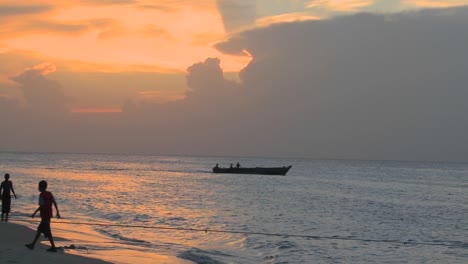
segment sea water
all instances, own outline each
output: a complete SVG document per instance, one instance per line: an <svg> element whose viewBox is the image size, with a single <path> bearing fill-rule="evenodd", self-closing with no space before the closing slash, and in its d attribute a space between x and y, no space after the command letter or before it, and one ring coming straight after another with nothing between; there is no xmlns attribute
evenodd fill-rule
<svg viewBox="0 0 468 264"><path fill-rule="evenodd" d="M74 237L72 241L60 241L58 246L73 243L79 254L89 254L122 263L133 263L139 257L139 263L154 263L151 253L170 256L196 263L468 263L468 164L462 163L401 162L395 161L350 161L252 158L71 154L20 153L0 153L0 173L10 173L18 199L12 201L11 222L31 221L29 216L37 207L37 181L44 179L49 182L49 189L56 197L63 219L54 219L52 225L53 231ZM213 174L210 169L217 163L224 167L238 162L244 167L293 166L286 176ZM59 225L56 221L71 222L67 225Z"/></svg>

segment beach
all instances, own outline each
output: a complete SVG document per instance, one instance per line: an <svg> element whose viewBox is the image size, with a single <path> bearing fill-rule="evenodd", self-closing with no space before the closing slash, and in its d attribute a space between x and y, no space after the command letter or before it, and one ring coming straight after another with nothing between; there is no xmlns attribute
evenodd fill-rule
<svg viewBox="0 0 468 264"><path fill-rule="evenodd" d="M67 249L60 248L57 252L47 252L46 249L50 247L47 240L41 239L41 241L45 241L47 243L37 243L35 249L31 250L25 247L25 244L31 242L35 234L35 231L25 226L20 225L8 222L2 222L0 225L0 263L12 263L23 264L34 263L39 264L52 263L85 264L101 264L112 263L101 260L74 255L67 252ZM58 246L65 240L61 238L54 238L57 242Z"/></svg>
<svg viewBox="0 0 468 264"><path fill-rule="evenodd" d="M88 234L83 234L78 237L75 233L64 232L62 228L68 226L53 224L53 232L59 234L59 238L54 235L55 242L58 248L58 252L47 252L46 250L50 247L49 241L41 236L34 250L26 249L25 244L30 243L35 234L35 230L20 224L9 222L1 222L0 227L0 263L10 263L25 264L34 263L39 264L52 263L85 264L102 264L115 263L119 264L136 263L186 264L192 262L168 256L152 253L141 253L130 249L124 250L123 249L110 251L102 250L98 252L84 248L74 242L79 240ZM54 232L54 226L63 226L57 230L59 232Z"/></svg>

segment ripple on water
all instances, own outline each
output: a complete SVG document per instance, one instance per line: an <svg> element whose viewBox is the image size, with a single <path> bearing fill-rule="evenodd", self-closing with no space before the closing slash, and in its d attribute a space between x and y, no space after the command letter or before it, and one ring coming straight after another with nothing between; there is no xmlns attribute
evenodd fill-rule
<svg viewBox="0 0 468 264"><path fill-rule="evenodd" d="M209 253L214 253L198 249L193 248L179 254L178 255L177 257L189 260L194 262L198 264L223 264L225 263L208 256Z"/></svg>

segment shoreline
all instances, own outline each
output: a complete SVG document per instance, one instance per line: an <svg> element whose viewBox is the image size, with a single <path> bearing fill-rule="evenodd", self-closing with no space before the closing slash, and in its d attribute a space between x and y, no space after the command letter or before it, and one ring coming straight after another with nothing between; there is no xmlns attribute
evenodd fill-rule
<svg viewBox="0 0 468 264"><path fill-rule="evenodd" d="M77 228L67 224L52 223L52 229L55 243L59 252L49 252L45 251L50 247L48 240L41 236L34 250L26 249L25 244L31 242L36 232L33 228L39 223L17 220L10 218L10 222L0 222L0 263L10 263L25 264L34 263L39 264L58 263L81 264L110 264L151 263L174 264L193 264L193 262L175 257L162 255L150 252L145 252L129 249L113 249L112 247L96 249L89 248L81 245L82 241L92 241L96 243L109 244L116 243L112 239L104 237L95 237L91 229L81 228Z"/></svg>
<svg viewBox="0 0 468 264"><path fill-rule="evenodd" d="M34 250L31 250L25 247L25 244L31 242L35 235L35 231L26 226L20 224L8 222L0 222L0 263L9 263L26 264L30 263L43 264L53 263L84 264L110 264L111 262L89 257L85 257L69 253L68 250L61 248L56 252L47 252L46 249L49 248L48 240L46 244L42 243L44 241L43 236L38 242ZM59 247L65 239L58 237L54 238Z"/></svg>

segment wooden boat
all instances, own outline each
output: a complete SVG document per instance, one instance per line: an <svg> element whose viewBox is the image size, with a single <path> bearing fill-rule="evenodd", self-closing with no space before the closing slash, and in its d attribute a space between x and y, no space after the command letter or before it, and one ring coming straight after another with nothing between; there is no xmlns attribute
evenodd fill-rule
<svg viewBox="0 0 468 264"><path fill-rule="evenodd" d="M251 168L237 167L227 168L217 167L213 167L213 173L222 173L243 174L252 174L273 175L286 175L286 173L290 170L292 166L285 166L281 167L259 167Z"/></svg>

